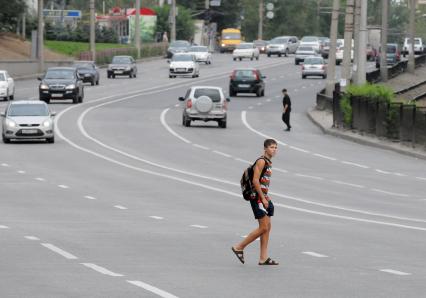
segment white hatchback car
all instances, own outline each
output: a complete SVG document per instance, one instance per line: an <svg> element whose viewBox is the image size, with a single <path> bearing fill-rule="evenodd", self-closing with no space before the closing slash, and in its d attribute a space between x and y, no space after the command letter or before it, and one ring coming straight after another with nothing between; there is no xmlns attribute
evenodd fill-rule
<svg viewBox="0 0 426 298"><path fill-rule="evenodd" d="M238 58L240 61L244 58L248 58L251 60L255 59L259 60L260 53L259 50L254 43L240 43L233 52L233 59L235 62Z"/></svg>
<svg viewBox="0 0 426 298"><path fill-rule="evenodd" d="M194 86L187 90L185 97L179 97L179 101L185 101L182 119L182 125L189 127L191 123L191 121L198 120L206 122L211 121L217 121L220 128L226 128L227 124L227 103L231 100L225 97L224 93L221 87L209 86Z"/></svg>
<svg viewBox="0 0 426 298"><path fill-rule="evenodd" d="M191 54L195 56L197 62L202 62L206 64L211 64L212 62L212 56L207 47L205 46L191 46L188 50L187 54Z"/></svg>
<svg viewBox="0 0 426 298"><path fill-rule="evenodd" d="M3 70L0 70L0 98L4 98L6 100L13 100L14 98L15 90L15 86L13 78L10 77L7 71Z"/></svg>
<svg viewBox="0 0 426 298"><path fill-rule="evenodd" d="M2 121L2 139L4 143L9 143L13 139L44 139L49 143L54 143L54 123L53 118L56 113L51 113L46 103L42 101L15 101L8 104L4 113L1 113Z"/></svg>
<svg viewBox="0 0 426 298"><path fill-rule="evenodd" d="M192 76L192 78L199 77L199 65L194 55L187 53L177 53L173 55L172 59L167 61L170 63L169 70L169 78L174 78L178 75L187 76Z"/></svg>

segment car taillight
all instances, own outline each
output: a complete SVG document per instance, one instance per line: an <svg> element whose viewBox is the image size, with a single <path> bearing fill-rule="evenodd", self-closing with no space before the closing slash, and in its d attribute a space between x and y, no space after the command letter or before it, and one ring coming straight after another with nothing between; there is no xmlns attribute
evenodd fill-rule
<svg viewBox="0 0 426 298"><path fill-rule="evenodd" d="M259 80L259 76L257 72L255 71L253 71L253 75L255 78L255 80Z"/></svg>
<svg viewBox="0 0 426 298"><path fill-rule="evenodd" d="M223 110L227 110L227 101L224 101L223 108Z"/></svg>
<svg viewBox="0 0 426 298"><path fill-rule="evenodd" d="M190 99L188 99L186 105L186 107L190 109L191 107L192 109L192 100Z"/></svg>

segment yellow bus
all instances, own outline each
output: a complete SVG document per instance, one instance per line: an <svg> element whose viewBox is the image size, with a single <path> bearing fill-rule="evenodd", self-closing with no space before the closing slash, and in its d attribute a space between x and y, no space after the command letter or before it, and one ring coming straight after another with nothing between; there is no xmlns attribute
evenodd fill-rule
<svg viewBox="0 0 426 298"><path fill-rule="evenodd" d="M223 53L227 51L233 51L236 47L236 46L240 44L242 40L241 32L239 29L231 28L226 28L221 31L220 44L220 52Z"/></svg>

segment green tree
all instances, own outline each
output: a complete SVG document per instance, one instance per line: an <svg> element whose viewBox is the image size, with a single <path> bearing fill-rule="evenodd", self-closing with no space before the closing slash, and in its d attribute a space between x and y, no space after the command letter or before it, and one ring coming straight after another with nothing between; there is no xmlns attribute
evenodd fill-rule
<svg viewBox="0 0 426 298"><path fill-rule="evenodd" d="M191 10L181 6L179 6L178 9L179 12L176 18L176 39L182 39L187 40L191 39L194 34L195 29L194 24L194 20L191 15ZM157 19L156 32L168 32L168 36L170 37L170 27L169 20L170 6L166 5L162 7L155 7L154 9L157 15Z"/></svg>
<svg viewBox="0 0 426 298"><path fill-rule="evenodd" d="M16 0L12 1L6 0L0 0L0 31L13 31L16 27L19 20L20 15L27 10L27 6L25 0Z"/></svg>

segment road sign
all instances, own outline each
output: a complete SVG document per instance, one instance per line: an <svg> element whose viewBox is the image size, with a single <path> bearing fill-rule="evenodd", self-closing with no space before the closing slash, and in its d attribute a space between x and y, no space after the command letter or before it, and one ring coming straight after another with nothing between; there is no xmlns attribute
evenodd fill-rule
<svg viewBox="0 0 426 298"><path fill-rule="evenodd" d="M210 2L210 6L221 6L221 0L211 0Z"/></svg>
<svg viewBox="0 0 426 298"><path fill-rule="evenodd" d="M80 10L54 10L44 9L43 12L44 17L49 18L81 18L82 14Z"/></svg>
<svg viewBox="0 0 426 298"><path fill-rule="evenodd" d="M268 3L266 4L266 8L268 11L272 11L274 8L274 4L272 3Z"/></svg>
<svg viewBox="0 0 426 298"><path fill-rule="evenodd" d="M273 11L269 11L266 13L266 17L270 19L274 18L274 12Z"/></svg>

